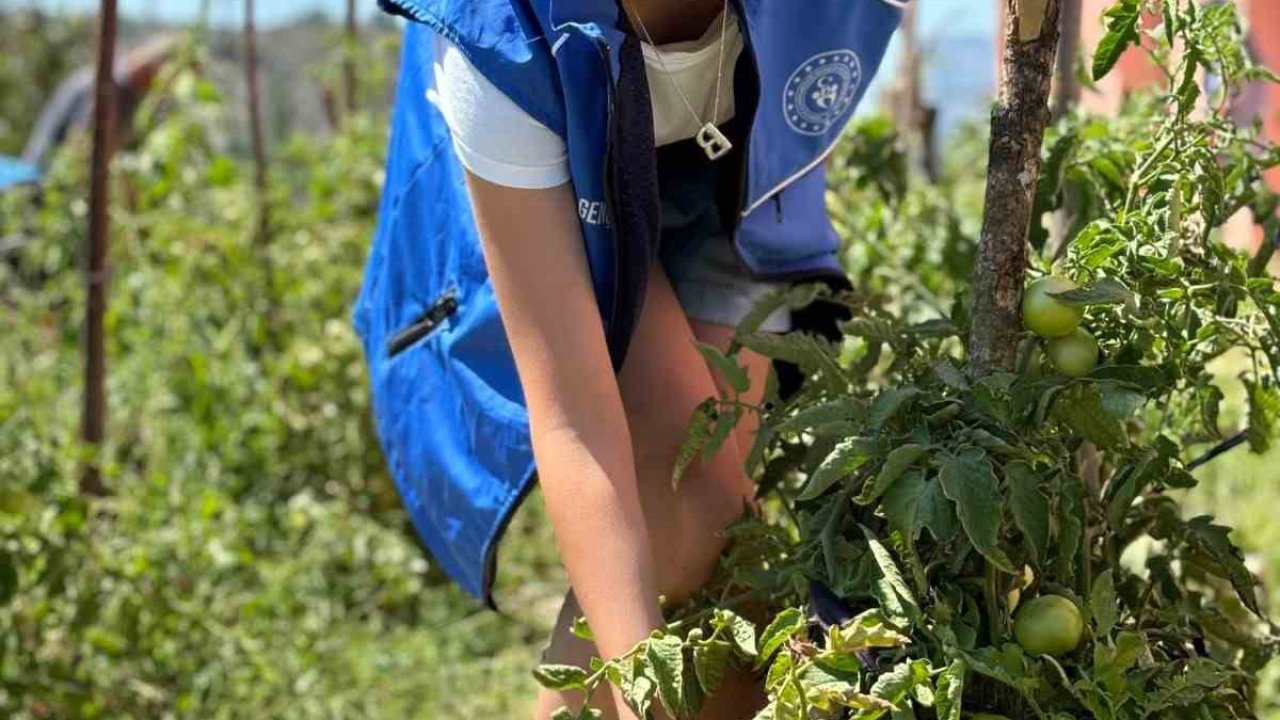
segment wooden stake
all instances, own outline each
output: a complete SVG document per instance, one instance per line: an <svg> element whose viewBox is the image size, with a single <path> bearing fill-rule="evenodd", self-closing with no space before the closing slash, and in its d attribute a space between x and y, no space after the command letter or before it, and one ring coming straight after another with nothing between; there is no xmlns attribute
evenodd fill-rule
<svg viewBox="0 0 1280 720"><path fill-rule="evenodd" d="M263 131L256 36L254 0L244 0L244 25L245 65L248 112L254 165L256 224L255 241L260 251L262 266L265 274L267 338L270 345L274 340L276 298L273 265L270 255L271 222L268 169Z"/></svg>
<svg viewBox="0 0 1280 720"><path fill-rule="evenodd" d="M84 393L82 413L81 438L94 454L84 465L79 487L82 494L103 495L106 491L101 475L100 452L104 441L107 414L105 329L104 320L107 308L108 261L110 233L109 200L109 178L111 158L116 140L116 91L113 66L117 32L117 0L101 0L96 76L94 89L93 138L89 208L89 241L86 277L87 295L84 355Z"/></svg>
<svg viewBox="0 0 1280 720"><path fill-rule="evenodd" d="M993 112L984 216L979 249L972 276L974 298L973 323L969 341L971 371L977 378L996 371L1014 371L1018 336L1021 332L1020 303L1025 278L1026 246L1034 194L1040 176L1043 136L1050 119L1048 102L1059 36L1060 0L1007 0L1007 18L1000 97Z"/></svg>
<svg viewBox="0 0 1280 720"><path fill-rule="evenodd" d="M355 55L358 45L358 25L355 0L347 0L345 24L346 44L344 62L344 77L346 112L348 118L354 113L357 107L357 83Z"/></svg>

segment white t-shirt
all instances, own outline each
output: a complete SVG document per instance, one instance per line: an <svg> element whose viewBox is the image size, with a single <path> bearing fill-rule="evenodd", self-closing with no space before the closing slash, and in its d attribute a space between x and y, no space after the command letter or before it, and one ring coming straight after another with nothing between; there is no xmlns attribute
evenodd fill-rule
<svg viewBox="0 0 1280 720"><path fill-rule="evenodd" d="M434 86L428 96L440 109L450 129L459 159L469 171L490 182L505 186L530 189L554 187L570 180L566 145L559 136L530 116L478 72L455 46L437 34L434 46ZM717 17L698 40L655 47L642 42L653 109L655 142L658 147L694 137L701 127L672 83L676 82L701 119L720 124L734 117L733 77L736 64L744 45L735 13L729 8L726 17ZM721 31L724 35L723 75L719 83L719 112L715 115L718 72L721 68Z"/></svg>

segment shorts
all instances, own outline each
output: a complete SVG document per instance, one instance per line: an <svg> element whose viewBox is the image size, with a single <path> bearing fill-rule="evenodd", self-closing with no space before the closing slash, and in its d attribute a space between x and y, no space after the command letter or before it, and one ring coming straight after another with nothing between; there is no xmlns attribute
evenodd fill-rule
<svg viewBox="0 0 1280 720"><path fill-rule="evenodd" d="M712 163L694 140L688 140L657 148L661 222L661 240L659 259L685 312L692 319L736 328L763 297L791 284L757 279L738 256L730 237L741 179L741 141L726 157ZM784 308L771 314L758 329L768 332L785 332L791 329L790 311ZM739 123L731 119L722 128L729 137L741 137Z"/></svg>
<svg viewBox="0 0 1280 720"><path fill-rule="evenodd" d="M737 255L730 238L722 236L686 238L684 242L664 244L660 254L661 263L686 314L690 319L732 327L736 327L764 297L778 290L788 287L789 283L764 281L752 278ZM765 332L783 333L791 329L790 310L783 308L771 314L758 329Z"/></svg>

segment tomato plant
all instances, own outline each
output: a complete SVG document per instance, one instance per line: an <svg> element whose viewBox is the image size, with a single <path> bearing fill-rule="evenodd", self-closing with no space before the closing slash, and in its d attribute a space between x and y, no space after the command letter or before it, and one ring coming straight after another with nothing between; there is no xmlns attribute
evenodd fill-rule
<svg viewBox="0 0 1280 720"><path fill-rule="evenodd" d="M1073 279L1037 282L1027 295L1027 327L1046 336L1080 333L1046 349L1061 373L1036 373L1039 339L1026 335L1022 373L971 374L965 344L973 319L961 276L938 271L955 257L972 257L973 229L942 202L924 202L896 162L884 127L871 124L844 147L850 158L881 157L887 177L835 161L851 189L887 198L849 248L856 290L841 293L807 285L773 297L739 328L738 345L799 368L806 382L785 398L771 384L762 407L742 406L734 396L708 403L696 415L683 458L709 451L741 411L759 412L763 423L747 467L758 479L765 510L730 529L731 546L704 603L670 609L673 623L623 659L543 679L549 686L595 689L612 682L641 716L660 704L675 716L691 717L708 688L699 683L731 663L759 670L770 696L759 719L933 717L1101 718L1109 720L1253 717L1259 669L1280 650L1280 637L1260 606L1257 581L1225 528L1208 517L1183 518L1176 493L1197 483L1189 471L1196 443L1221 440L1220 391L1208 365L1228 352L1244 357L1249 409L1245 434L1255 452L1269 447L1280 413L1280 294L1265 270L1269 249L1256 259L1221 245L1214 230L1241 209L1276 234L1276 199L1260 181L1280 155L1220 112L1234 82L1267 75L1247 62L1233 5L1119 0L1109 12L1095 67L1104 73L1124 48L1139 43L1169 70L1165 91L1133 99L1118 119L1072 113L1051 131L1034 217L1072 207L1057 239L1036 224L1030 239L1041 274ZM838 338L801 334L779 337L754 332L759 319L778 306L805 307L815 302L835 303L851 313ZM853 229L859 204L835 191L830 200L838 227ZM900 227L893 250L858 247ZM1224 82L1205 98L1195 78L1207 70ZM1145 9L1164 16L1157 31L1139 29ZM924 281L891 282L893 273L917 273Z"/></svg>

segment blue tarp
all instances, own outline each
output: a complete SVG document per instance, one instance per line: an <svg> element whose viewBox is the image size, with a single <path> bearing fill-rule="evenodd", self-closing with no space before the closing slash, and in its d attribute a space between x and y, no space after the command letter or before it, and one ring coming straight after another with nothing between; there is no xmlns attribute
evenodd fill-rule
<svg viewBox="0 0 1280 720"><path fill-rule="evenodd" d="M0 155L0 191L14 186L37 182L41 176L38 168L19 159Z"/></svg>

